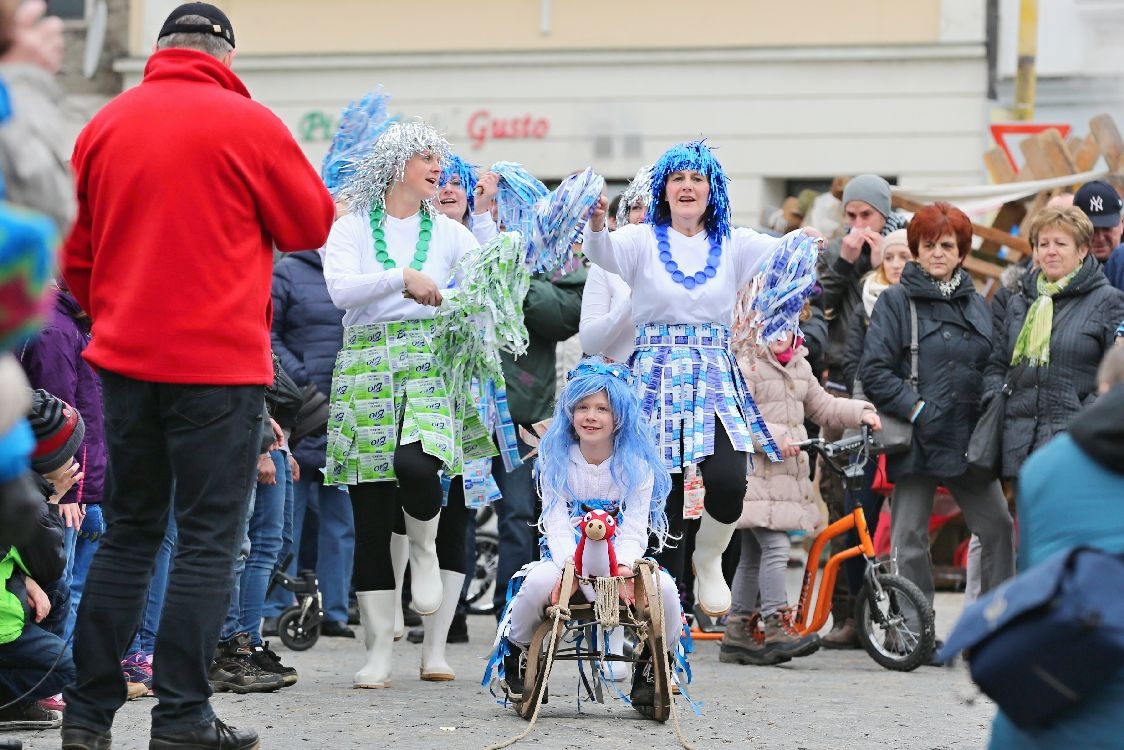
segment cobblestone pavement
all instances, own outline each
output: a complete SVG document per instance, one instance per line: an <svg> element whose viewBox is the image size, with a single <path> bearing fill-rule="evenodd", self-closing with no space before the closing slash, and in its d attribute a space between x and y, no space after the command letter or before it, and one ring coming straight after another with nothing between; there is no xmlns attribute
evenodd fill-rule
<svg viewBox="0 0 1124 750"><path fill-rule="evenodd" d="M776 667L760 668L719 663L716 642L696 643L692 697L701 704L701 717L679 702L680 720L685 737L697 748L784 748L927 749L978 748L985 745L994 708L985 698L976 700L963 668L924 668L903 675L879 668L863 651L823 652ZM494 634L492 618L479 615L470 619L471 644L450 646L450 661L459 678L451 683L422 683L418 678L419 646L402 641L395 645L395 670L391 689L363 691L350 688L351 677L361 661L361 641L323 638L313 649L299 654L278 649L284 661L300 670L299 684L273 694L242 696L222 694L213 699L218 715L230 724L255 727L262 736L262 748L332 748L481 749L521 732L527 725L510 710L496 705L481 681L485 654ZM584 703L576 710L576 670L569 664L558 667L551 682L552 696L531 736L514 747L541 748L618 747L679 748L673 727L645 720L624 704L612 699L604 705ZM146 749L151 698L128 703L117 715L113 747L117 750ZM961 606L961 595L938 594L937 633L947 634ZM58 749L61 745L57 731L23 735L28 750Z"/></svg>

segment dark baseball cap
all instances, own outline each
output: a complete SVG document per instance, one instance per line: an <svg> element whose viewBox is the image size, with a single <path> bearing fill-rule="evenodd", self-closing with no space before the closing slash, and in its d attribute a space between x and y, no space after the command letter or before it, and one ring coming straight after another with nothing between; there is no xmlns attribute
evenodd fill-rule
<svg viewBox="0 0 1124 750"><path fill-rule="evenodd" d="M1077 192L1074 197L1074 205L1084 212L1095 228L1109 228L1119 225L1121 221L1121 213L1124 203L1117 192L1109 183L1102 181L1092 181L1084 184Z"/></svg>
<svg viewBox="0 0 1124 750"><path fill-rule="evenodd" d="M221 37L230 43L231 47L235 47L235 40L231 23L225 13L213 5L200 2L184 3L172 11L165 21L158 35L158 39L175 33L199 33L210 34ZM208 24L195 23L185 23L180 20L187 16L199 16L207 19Z"/></svg>

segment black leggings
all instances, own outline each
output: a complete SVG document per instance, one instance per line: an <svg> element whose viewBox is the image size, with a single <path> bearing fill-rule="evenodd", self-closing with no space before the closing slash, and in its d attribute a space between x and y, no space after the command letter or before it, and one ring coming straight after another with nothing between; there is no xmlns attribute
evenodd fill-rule
<svg viewBox="0 0 1124 750"><path fill-rule="evenodd" d="M398 514L402 511L419 520L432 520L441 510L442 490L438 473L441 468L441 459L425 454L419 441L404 446L399 444L394 453L394 468L398 483L389 481L362 483L348 487L354 516L356 536L353 575L353 585L356 591L393 590L395 586L392 560L390 550L391 534L395 528Z"/></svg>
<svg viewBox="0 0 1124 750"><path fill-rule="evenodd" d="M721 420L715 417L715 430L714 453L698 464L705 487L704 507L707 513L720 523L735 523L740 516L747 486L748 461L746 453L735 450ZM685 526L683 517L684 491L684 473L672 473L672 487L666 506L669 529L676 540L671 542L675 547L666 547L654 557L678 581L682 579L685 568L686 551L683 539ZM762 455L758 455L756 460L769 460Z"/></svg>

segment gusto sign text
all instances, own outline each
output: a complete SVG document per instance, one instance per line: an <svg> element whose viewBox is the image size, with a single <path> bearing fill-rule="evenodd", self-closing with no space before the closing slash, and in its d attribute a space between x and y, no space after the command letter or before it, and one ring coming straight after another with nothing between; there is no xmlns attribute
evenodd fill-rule
<svg viewBox="0 0 1124 750"><path fill-rule="evenodd" d="M490 139L543 139L548 135L550 127L549 119L529 114L507 118L493 117L489 110L481 109L471 114L467 122L467 130L473 149L479 149Z"/></svg>

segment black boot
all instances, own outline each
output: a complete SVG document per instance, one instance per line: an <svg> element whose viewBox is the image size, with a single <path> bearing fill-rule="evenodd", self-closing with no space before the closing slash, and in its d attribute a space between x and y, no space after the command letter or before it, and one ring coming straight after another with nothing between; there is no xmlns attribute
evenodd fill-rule
<svg viewBox="0 0 1124 750"><path fill-rule="evenodd" d="M68 726L64 724L61 731L62 741L62 750L110 750L112 739L110 731L102 733L75 726Z"/></svg>
<svg viewBox="0 0 1124 750"><path fill-rule="evenodd" d="M632 688L630 694L630 701L635 710L650 718L654 712L655 689L654 682L654 664L646 646L644 646L635 663Z"/></svg>
<svg viewBox="0 0 1124 750"><path fill-rule="evenodd" d="M172 750L189 748L196 750L204 748L218 750L257 750L260 746L258 735L254 730L231 727L216 718L213 724L204 728L174 734L154 735L150 739L149 750Z"/></svg>
<svg viewBox="0 0 1124 750"><path fill-rule="evenodd" d="M524 675L525 665L523 649L515 644L508 643L509 653L504 656L504 686L509 699L515 701L521 700L524 689Z"/></svg>
<svg viewBox="0 0 1124 750"><path fill-rule="evenodd" d="M451 623L447 639L447 643L465 643L469 642L469 638L466 615L463 612L455 614Z"/></svg>

